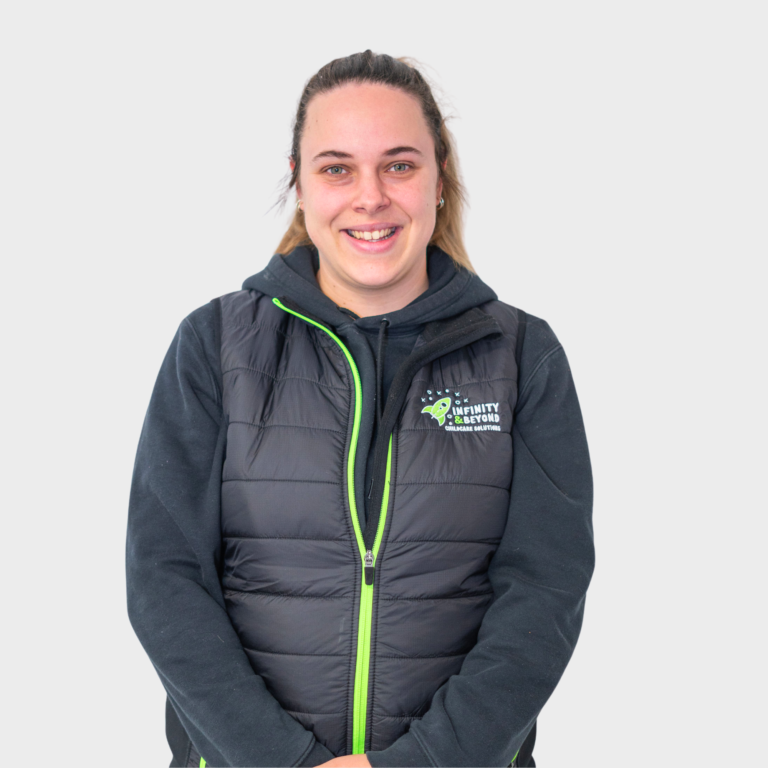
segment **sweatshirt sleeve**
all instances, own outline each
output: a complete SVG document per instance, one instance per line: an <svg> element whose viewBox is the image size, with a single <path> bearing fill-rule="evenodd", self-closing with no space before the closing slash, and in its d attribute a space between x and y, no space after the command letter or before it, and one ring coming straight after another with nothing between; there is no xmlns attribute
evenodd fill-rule
<svg viewBox="0 0 768 768"><path fill-rule="evenodd" d="M283 766L316 765L334 756L284 710L253 670L227 614L219 579L220 555L220 486L226 434L218 377L217 304L213 302L188 316L181 324L162 364L145 418L137 452L130 495L127 532L126 563L128 613L132 626L159 676L175 712L199 752L210 766Z"/></svg>
<svg viewBox="0 0 768 768"><path fill-rule="evenodd" d="M594 568L592 521L592 474L582 417L567 358L554 333L544 321L531 316L522 354L519 395L512 432L514 459L508 520L502 539L487 571L495 596L480 626L477 643L466 657L459 674L452 677L438 689L426 714L386 750L367 753L371 766L508 766L558 683L571 656L581 629L586 591Z"/></svg>

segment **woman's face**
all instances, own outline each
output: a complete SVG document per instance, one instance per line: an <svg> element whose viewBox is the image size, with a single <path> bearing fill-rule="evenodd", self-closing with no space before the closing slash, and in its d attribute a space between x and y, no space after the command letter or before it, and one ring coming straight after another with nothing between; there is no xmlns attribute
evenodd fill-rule
<svg viewBox="0 0 768 768"><path fill-rule="evenodd" d="M320 269L325 282L332 282L346 291L369 291L414 283L416 277L426 279L426 248L435 228L437 206L442 188L435 156L434 144L418 100L399 89L377 84L347 84L315 97L308 106L304 131L300 143L301 167L296 189L302 202L307 232L320 253Z"/></svg>

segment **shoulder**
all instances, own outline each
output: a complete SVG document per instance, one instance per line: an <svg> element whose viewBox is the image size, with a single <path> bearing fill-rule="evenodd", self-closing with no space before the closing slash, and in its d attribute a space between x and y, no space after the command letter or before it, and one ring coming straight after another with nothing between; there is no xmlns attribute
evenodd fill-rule
<svg viewBox="0 0 768 768"><path fill-rule="evenodd" d="M182 321L182 327L198 337L205 349L216 347L220 341L222 324L251 325L256 319L256 315L266 309L269 313L274 308L271 299L256 289L240 289L214 298L205 304L191 311Z"/></svg>
<svg viewBox="0 0 768 768"><path fill-rule="evenodd" d="M285 335L285 326L287 315L275 306L272 297L256 289L246 288L219 296L189 313L182 321L178 334L180 343L186 348L197 347L220 380L223 350L247 338L253 340L252 334Z"/></svg>
<svg viewBox="0 0 768 768"><path fill-rule="evenodd" d="M522 357L521 370L535 364L542 358L562 347L555 333L547 321L519 308L496 299L481 305L480 309L496 319L505 335L510 337L516 345L520 343L522 347L520 351Z"/></svg>

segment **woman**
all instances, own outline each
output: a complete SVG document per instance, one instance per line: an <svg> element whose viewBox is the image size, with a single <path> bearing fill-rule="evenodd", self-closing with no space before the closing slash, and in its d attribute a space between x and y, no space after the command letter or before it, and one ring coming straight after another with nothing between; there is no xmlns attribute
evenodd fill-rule
<svg viewBox="0 0 768 768"><path fill-rule="evenodd" d="M167 691L167 732L176 765L366 766L531 765L536 718L569 661L581 625L585 593L593 570L590 463L579 407L565 354L548 324L504 303L473 271L462 241L462 189L451 139L427 83L409 63L368 51L326 64L307 84L297 110L290 167L298 210L267 268L245 281L242 290L217 298L183 320L158 376L139 445L130 504L127 550L129 616Z"/></svg>

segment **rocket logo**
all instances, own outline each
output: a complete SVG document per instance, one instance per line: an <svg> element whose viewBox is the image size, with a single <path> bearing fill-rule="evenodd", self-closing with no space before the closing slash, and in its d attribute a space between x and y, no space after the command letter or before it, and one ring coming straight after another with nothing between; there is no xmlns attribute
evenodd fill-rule
<svg viewBox="0 0 768 768"><path fill-rule="evenodd" d="M445 415L451 406L451 397L444 397L433 404L424 407L421 412L424 413L429 413L431 417L437 420L440 426L443 426L445 422Z"/></svg>

